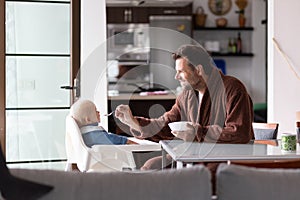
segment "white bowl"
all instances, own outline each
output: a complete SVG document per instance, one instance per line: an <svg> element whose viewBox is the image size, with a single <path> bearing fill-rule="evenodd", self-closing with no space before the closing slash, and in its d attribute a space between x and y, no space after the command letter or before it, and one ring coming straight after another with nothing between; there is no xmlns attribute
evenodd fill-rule
<svg viewBox="0 0 300 200"><path fill-rule="evenodd" d="M188 130L187 124L190 124L190 122L186 121L176 121L178 122L173 122L168 124L168 125L172 131L183 131Z"/></svg>

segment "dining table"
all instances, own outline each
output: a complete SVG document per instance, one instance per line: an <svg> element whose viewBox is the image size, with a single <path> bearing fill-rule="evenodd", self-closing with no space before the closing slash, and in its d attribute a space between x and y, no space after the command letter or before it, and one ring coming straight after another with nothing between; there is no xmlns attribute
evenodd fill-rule
<svg viewBox="0 0 300 200"><path fill-rule="evenodd" d="M208 143L204 142L200 143L196 142L185 142L181 140L161 140L160 142L162 149L162 166L166 166L166 154L169 154L176 163L176 168L191 167L194 163L213 162L223 162L225 161L230 163L230 161L244 161L281 160L285 160L300 159L300 150L299 143L296 144L296 151L292 152L285 152L281 150L281 140L253 140L249 143L245 144L235 144L213 143Z"/></svg>

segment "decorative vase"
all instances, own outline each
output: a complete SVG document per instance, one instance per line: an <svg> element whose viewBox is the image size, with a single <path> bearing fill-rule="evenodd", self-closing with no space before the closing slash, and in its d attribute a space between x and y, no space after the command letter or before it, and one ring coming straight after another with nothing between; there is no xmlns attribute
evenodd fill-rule
<svg viewBox="0 0 300 200"><path fill-rule="evenodd" d="M240 14L239 17L239 26L241 27L245 27L246 19L246 17L244 15Z"/></svg>
<svg viewBox="0 0 300 200"><path fill-rule="evenodd" d="M246 6L247 8L248 0L236 0L235 2L239 9L240 10L236 12L239 13L239 26L241 27L245 27L246 19L244 15L245 10Z"/></svg>
<svg viewBox="0 0 300 200"><path fill-rule="evenodd" d="M238 7L240 10L244 10L247 6L248 2L247 0L236 0L235 2Z"/></svg>

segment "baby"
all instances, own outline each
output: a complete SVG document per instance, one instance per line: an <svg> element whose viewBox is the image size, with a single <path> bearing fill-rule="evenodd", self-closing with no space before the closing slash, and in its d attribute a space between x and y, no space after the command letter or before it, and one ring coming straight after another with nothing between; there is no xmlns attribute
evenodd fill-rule
<svg viewBox="0 0 300 200"><path fill-rule="evenodd" d="M113 144L111 145L120 144L137 144L126 137L107 132L103 127L97 125L101 120L99 110L98 112L96 106L92 101L88 100L79 100L73 104L70 111L71 116L74 118L78 125L82 134L83 139L85 143L88 147L90 147L97 144Z"/></svg>

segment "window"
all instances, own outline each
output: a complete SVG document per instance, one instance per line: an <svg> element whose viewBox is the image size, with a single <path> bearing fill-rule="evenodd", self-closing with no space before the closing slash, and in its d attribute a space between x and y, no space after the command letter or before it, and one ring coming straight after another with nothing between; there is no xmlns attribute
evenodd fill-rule
<svg viewBox="0 0 300 200"><path fill-rule="evenodd" d="M53 165L49 164L66 160L64 139L65 133L65 118L69 110L71 102L71 92L59 88L63 85L71 85L73 79L71 66L72 60L71 39L72 29L70 16L72 7L71 1L62 0L56 1L18 1L6 0L4 5L0 5L5 7L5 53L4 57L5 61L5 88L6 92L5 97L6 132L5 136L6 144L6 154L7 162L12 165L21 163L26 167L33 167L34 163L45 163L47 168L53 168ZM58 164L59 169L64 165Z"/></svg>

